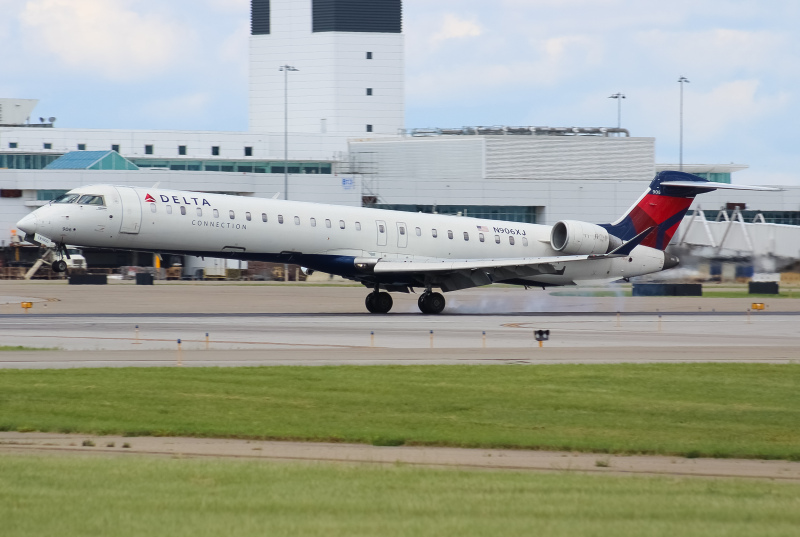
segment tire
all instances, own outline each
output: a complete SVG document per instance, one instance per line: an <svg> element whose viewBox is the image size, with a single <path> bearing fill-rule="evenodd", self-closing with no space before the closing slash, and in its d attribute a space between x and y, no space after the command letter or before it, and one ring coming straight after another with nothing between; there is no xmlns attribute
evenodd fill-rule
<svg viewBox="0 0 800 537"><path fill-rule="evenodd" d="M430 293L424 293L418 297L418 308L423 314L427 314L431 313L430 310L427 299Z"/></svg>
<svg viewBox="0 0 800 537"><path fill-rule="evenodd" d="M376 295L375 299L376 313L388 313L391 309L393 305L393 300L391 296L388 292L381 292Z"/></svg>
<svg viewBox="0 0 800 537"><path fill-rule="evenodd" d="M428 295L426 302L428 307L428 313L435 314L439 314L444 310L446 303L444 296L439 293L435 292Z"/></svg>
<svg viewBox="0 0 800 537"><path fill-rule="evenodd" d="M368 294L365 300L365 304L367 309L370 313L377 313L375 302L375 297L376 293L372 293Z"/></svg>
<svg viewBox="0 0 800 537"><path fill-rule="evenodd" d="M53 262L51 266L52 270L55 272L64 273L67 269L67 265L65 261L63 260L58 260L54 262Z"/></svg>

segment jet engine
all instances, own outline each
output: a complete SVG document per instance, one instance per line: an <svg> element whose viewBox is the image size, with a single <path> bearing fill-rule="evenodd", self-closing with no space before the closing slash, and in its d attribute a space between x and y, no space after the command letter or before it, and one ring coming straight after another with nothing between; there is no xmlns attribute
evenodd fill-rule
<svg viewBox="0 0 800 537"><path fill-rule="evenodd" d="M551 246L557 251L565 255L583 255L608 253L622 244L621 240L615 236L609 234L607 230L597 225L585 222L568 220L558 221L553 227L551 234Z"/></svg>

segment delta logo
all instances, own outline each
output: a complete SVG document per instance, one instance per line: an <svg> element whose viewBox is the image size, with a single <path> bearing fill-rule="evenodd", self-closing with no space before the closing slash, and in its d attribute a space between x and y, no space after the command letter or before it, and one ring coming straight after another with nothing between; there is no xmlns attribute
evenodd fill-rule
<svg viewBox="0 0 800 537"><path fill-rule="evenodd" d="M145 195L144 201L147 202L155 202L155 199L149 193Z"/></svg>
<svg viewBox="0 0 800 537"><path fill-rule="evenodd" d="M211 205L206 198L190 197L188 199L184 196L168 196L163 194L159 196L161 202L167 203L171 202L177 204L194 205L211 206ZM150 203L155 203L156 199L151 195L147 193L144 199L145 202Z"/></svg>

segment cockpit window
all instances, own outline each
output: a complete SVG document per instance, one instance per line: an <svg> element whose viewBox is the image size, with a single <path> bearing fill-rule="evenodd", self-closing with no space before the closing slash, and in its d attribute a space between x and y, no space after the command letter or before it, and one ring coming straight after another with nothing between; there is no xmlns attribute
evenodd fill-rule
<svg viewBox="0 0 800 537"><path fill-rule="evenodd" d="M79 194L63 194L54 200L53 203L65 204L69 203L73 203L77 201L80 196Z"/></svg>
<svg viewBox="0 0 800 537"><path fill-rule="evenodd" d="M95 195L82 195L78 201L78 204L87 205L103 206L105 205L104 201L103 196Z"/></svg>

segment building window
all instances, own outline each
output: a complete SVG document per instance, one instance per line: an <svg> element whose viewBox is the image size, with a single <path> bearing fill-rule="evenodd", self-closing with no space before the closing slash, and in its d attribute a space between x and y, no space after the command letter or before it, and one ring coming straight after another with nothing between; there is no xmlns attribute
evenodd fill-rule
<svg viewBox="0 0 800 537"><path fill-rule="evenodd" d="M82 151L86 150L86 144L84 143L80 143L77 145L77 149L80 151Z"/></svg>
<svg viewBox="0 0 800 537"><path fill-rule="evenodd" d="M9 142L9 148L12 149L16 149L18 147L18 143L16 142Z"/></svg>
<svg viewBox="0 0 800 537"><path fill-rule="evenodd" d="M52 143L44 143L43 146L43 148L47 150L52 149Z"/></svg>
<svg viewBox="0 0 800 537"><path fill-rule="evenodd" d="M247 221L251 221L251 214L250 212L246 212L245 215Z"/></svg>
<svg viewBox="0 0 800 537"><path fill-rule="evenodd" d="M262 222L267 222L268 220L267 215L266 213L262 213Z"/></svg>
<svg viewBox="0 0 800 537"><path fill-rule="evenodd" d="M373 89L371 88L366 88L366 95L368 96L372 96L373 94Z"/></svg>
<svg viewBox="0 0 800 537"><path fill-rule="evenodd" d="M144 152L145 150L145 154L150 155L154 154L153 153L153 145L147 144L149 145L145 145Z"/></svg>
<svg viewBox="0 0 800 537"><path fill-rule="evenodd" d="M294 218L294 222L296 225L300 225L301 221L299 216L295 216Z"/></svg>
<svg viewBox="0 0 800 537"><path fill-rule="evenodd" d="M245 146L247 147L244 147L244 155L247 157L252 157L253 153L253 148L249 146Z"/></svg>
<svg viewBox="0 0 800 537"><path fill-rule="evenodd" d="M182 145L178 146L178 154L184 156L182 155L186 155L186 147L185 145Z"/></svg>
<svg viewBox="0 0 800 537"><path fill-rule="evenodd" d="M212 146L211 148L211 152L212 156L219 156L220 152L220 147L218 146Z"/></svg>
<svg viewBox="0 0 800 537"><path fill-rule="evenodd" d="M373 132L373 125L371 124L367 124L366 127L366 132Z"/></svg>
<svg viewBox="0 0 800 537"><path fill-rule="evenodd" d="M120 145L118 144L112 144L111 149L111 150L116 152L119 153L120 151Z"/></svg>
<svg viewBox="0 0 800 537"><path fill-rule="evenodd" d="M366 52L366 59L370 60L373 59L373 55L371 51L367 51L369 52Z"/></svg>

